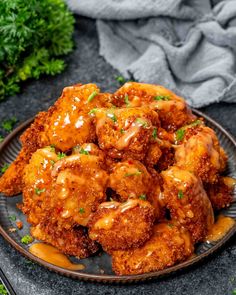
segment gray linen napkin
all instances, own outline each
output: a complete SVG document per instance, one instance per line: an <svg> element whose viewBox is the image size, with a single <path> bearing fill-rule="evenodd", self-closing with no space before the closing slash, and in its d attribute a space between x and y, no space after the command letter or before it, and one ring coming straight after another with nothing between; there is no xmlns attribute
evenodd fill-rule
<svg viewBox="0 0 236 295"><path fill-rule="evenodd" d="M189 104L195 107L200 107L217 101L236 102L236 0L213 0L211 4L209 0L66 0L73 11L81 15L97 19L97 27L100 45L100 53L113 67L117 69L127 78L131 77L137 81L160 84L171 89L186 98Z"/></svg>

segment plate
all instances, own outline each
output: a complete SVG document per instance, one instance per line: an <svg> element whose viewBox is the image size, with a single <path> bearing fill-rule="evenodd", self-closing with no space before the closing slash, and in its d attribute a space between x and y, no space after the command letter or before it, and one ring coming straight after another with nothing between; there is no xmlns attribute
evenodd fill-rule
<svg viewBox="0 0 236 295"><path fill-rule="evenodd" d="M143 281L173 273L187 268L205 258L214 252L230 239L236 231L236 225L219 241L212 243L200 243L195 248L195 256L184 262L163 270L154 272L137 275L116 276L112 271L110 257L105 253L85 259L78 260L72 257L72 261L84 264L86 269L79 271L74 271L62 268L46 262L35 256L29 252L29 246L21 244L21 238L25 235L29 233L29 226L24 215L17 209L16 204L21 202L22 196L20 195L11 198L7 198L0 193L0 233L13 247L30 260L44 266L50 270L65 276L83 280L110 283L114 282L121 283ZM195 114L205 119L208 126L214 129L219 139L220 143L225 150L228 156L228 166L225 175L236 178L236 143L232 136L221 126L209 117L197 110L192 110ZM21 147L19 138L22 133L34 119L32 118L21 125L8 136L0 146L0 167L5 163L11 163L16 157ZM22 230L10 233L9 228L13 227L14 223L8 218L12 215L14 215L23 222L24 226ZM221 211L221 213L236 220L236 203L233 202L230 207ZM236 189L234 195L234 201L236 200Z"/></svg>

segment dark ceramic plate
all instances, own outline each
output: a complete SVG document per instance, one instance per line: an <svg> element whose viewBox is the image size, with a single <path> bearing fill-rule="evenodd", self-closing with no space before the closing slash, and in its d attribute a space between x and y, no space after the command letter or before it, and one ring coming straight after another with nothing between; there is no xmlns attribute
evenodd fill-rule
<svg viewBox="0 0 236 295"><path fill-rule="evenodd" d="M29 225L27 224L25 216L17 209L16 204L21 202L22 197L21 195L11 198L7 198L0 194L0 232L7 241L22 254L31 260L40 264L51 270L63 275L79 279L104 282L120 282L120 283L141 281L162 276L168 274L184 269L198 262L215 251L225 243L236 231L236 225L219 241L212 243L202 243L197 246L195 250L196 256L188 261L179 264L161 271L143 274L139 275L121 276L114 275L112 271L110 258L106 253L85 259L78 260L74 258L70 258L75 262L85 264L85 269L82 271L72 271L53 265L42 260L31 254L28 249L30 247L22 244L20 240L24 235L29 233ZM220 141L220 143L227 153L229 160L226 175L236 178L236 142L229 133L214 121L205 115L198 111L194 110L194 113L199 116L204 117L208 126L214 129ZM19 140L19 137L25 129L32 122L32 118L19 127L6 138L0 147L0 167L5 163L11 163L17 155L21 147ZM15 226L14 221L10 221L9 216L14 215L19 219L23 221L24 225L23 230L12 233L9 232L9 228ZM233 203L230 207L221 211L224 215L232 217L236 220L236 203ZM236 190L234 193L234 200L236 200Z"/></svg>

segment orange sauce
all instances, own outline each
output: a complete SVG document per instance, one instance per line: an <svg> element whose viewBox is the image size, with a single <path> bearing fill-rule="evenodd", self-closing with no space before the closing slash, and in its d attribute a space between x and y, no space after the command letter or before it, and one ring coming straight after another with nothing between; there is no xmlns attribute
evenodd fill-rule
<svg viewBox="0 0 236 295"><path fill-rule="evenodd" d="M205 239L206 242L210 242L217 241L224 237L227 232L232 228L235 223L234 219L221 215L220 214L217 220L210 229Z"/></svg>
<svg viewBox="0 0 236 295"><path fill-rule="evenodd" d="M32 245L29 249L30 253L31 253L36 256L45 261L55 265L61 267L71 270L82 270L85 268L84 265L80 264L74 264L70 261L66 255L62 254L59 250L54 247L44 243L37 243Z"/></svg>

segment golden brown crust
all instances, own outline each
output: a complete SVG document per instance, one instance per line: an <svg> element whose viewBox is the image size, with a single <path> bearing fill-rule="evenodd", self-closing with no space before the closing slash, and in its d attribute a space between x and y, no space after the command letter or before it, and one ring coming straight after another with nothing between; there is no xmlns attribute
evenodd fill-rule
<svg viewBox="0 0 236 295"><path fill-rule="evenodd" d="M164 222L154 226L153 235L144 245L137 249L124 250L112 251L112 267L114 272L118 275L131 275L144 273L161 270L177 263L185 260L190 257L194 250L190 235L183 227L179 227L176 223Z"/></svg>
<svg viewBox="0 0 236 295"><path fill-rule="evenodd" d="M101 244L104 250L108 251L116 249L128 249L132 247L136 248L142 245L145 241L149 239L152 233L152 228L154 220L154 209L147 201L137 200L129 200L125 203L109 202L101 204L97 211L92 216L89 222L89 237Z"/></svg>

